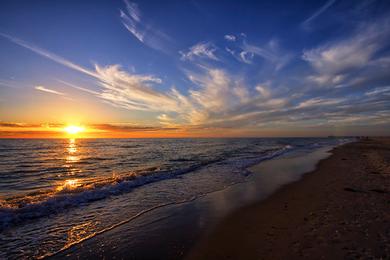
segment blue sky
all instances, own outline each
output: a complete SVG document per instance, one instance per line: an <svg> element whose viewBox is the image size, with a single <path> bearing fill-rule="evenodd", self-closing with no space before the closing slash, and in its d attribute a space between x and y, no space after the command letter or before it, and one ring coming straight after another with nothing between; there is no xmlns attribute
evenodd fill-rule
<svg viewBox="0 0 390 260"><path fill-rule="evenodd" d="M123 124L161 128L180 128L188 131L217 129L252 135L268 135L273 132L283 135L300 132L309 135L348 134L389 134L390 118L390 3L386 1L344 1L340 0L308 1L239 1L108 1L1 1L0 7L0 120L4 123L66 123L73 118L93 124Z"/></svg>

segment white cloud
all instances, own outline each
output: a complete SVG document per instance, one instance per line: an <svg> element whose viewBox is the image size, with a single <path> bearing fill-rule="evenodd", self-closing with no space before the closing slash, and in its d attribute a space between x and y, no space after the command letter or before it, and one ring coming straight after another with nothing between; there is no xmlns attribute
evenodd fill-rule
<svg viewBox="0 0 390 260"><path fill-rule="evenodd" d="M66 94L55 90L49 89L43 86L35 86L35 89L41 91L53 94L64 96Z"/></svg>
<svg viewBox="0 0 390 260"><path fill-rule="evenodd" d="M390 96L390 86L385 86L387 87L378 87L372 90L365 92L366 97L367 96L384 95Z"/></svg>
<svg viewBox="0 0 390 260"><path fill-rule="evenodd" d="M340 74L336 75L320 74L315 74L317 75L312 75L307 77L309 80L314 82L318 84L319 85L332 84L330 85L336 86L342 82L346 77L346 75Z"/></svg>
<svg viewBox="0 0 390 260"><path fill-rule="evenodd" d="M314 49L308 51L304 51L302 58L307 61L318 71L324 73L328 73L333 74L343 72L348 69L357 68L364 66L370 59L378 48L377 44L373 42L367 44L366 39L359 37L357 37L361 39L353 39L342 42L340 42L330 46L325 46Z"/></svg>
<svg viewBox="0 0 390 260"><path fill-rule="evenodd" d="M277 60L278 57L271 51L267 50L264 48L249 44L245 42L243 46L243 48L246 52L251 53L253 53L260 56L265 59L270 61L274 61Z"/></svg>
<svg viewBox="0 0 390 260"><path fill-rule="evenodd" d="M309 99L302 102L296 107L299 108L306 108L315 106L319 106L336 105L346 100L341 98L337 99L325 99L316 97L316 98Z"/></svg>
<svg viewBox="0 0 390 260"><path fill-rule="evenodd" d="M138 30L137 23L140 21L135 20L132 18L131 17L131 13L129 17L124 11L120 10L120 16L122 19L122 23L128 31L132 33L140 42L144 43L144 33L140 30Z"/></svg>
<svg viewBox="0 0 390 260"><path fill-rule="evenodd" d="M240 52L240 57L243 62L248 64L252 64L252 60L254 56L255 55L251 52L244 51Z"/></svg>
<svg viewBox="0 0 390 260"><path fill-rule="evenodd" d="M141 21L141 14L139 9L136 3L128 2L130 1L125 0L124 2L126 6L127 11L130 16L134 21L139 22Z"/></svg>
<svg viewBox="0 0 390 260"><path fill-rule="evenodd" d="M192 60L197 57L200 58L207 58L213 60L220 60L216 57L215 53L217 49L215 45L209 42L203 42L199 43L194 45L195 46L190 47L188 51L181 51L179 52L181 56L181 60Z"/></svg>
<svg viewBox="0 0 390 260"><path fill-rule="evenodd" d="M236 36L232 35L226 35L224 36L225 40L233 42L236 41Z"/></svg>
<svg viewBox="0 0 390 260"><path fill-rule="evenodd" d="M56 80L59 82L69 87L71 87L82 91L87 92L91 94L98 95L99 93L99 92L91 90L91 89L86 88L79 86L76 85L62 80Z"/></svg>
<svg viewBox="0 0 390 260"><path fill-rule="evenodd" d="M208 74L197 77L192 79L202 88L199 90L191 90L190 93L192 99L196 101L197 105L211 112L219 112L225 110L234 103L233 94L231 91L231 86L232 82L222 70L214 69L210 69L205 72Z"/></svg>
<svg viewBox="0 0 390 260"><path fill-rule="evenodd" d="M314 69L317 72L307 78L321 85L328 85L333 86L341 83L347 79L349 74L354 71L358 71L362 69L367 69L371 66L376 66L385 67L389 65L384 58L376 58L375 55L389 45L388 38L390 35L390 26L389 19L384 19L371 24L366 24L362 25L356 30L354 35L340 40L331 42L312 49L303 51L302 59L308 62Z"/></svg>
<svg viewBox="0 0 390 260"><path fill-rule="evenodd" d="M96 65L95 69L98 76L98 83L103 90L98 95L99 97L117 105L123 108L130 109L150 111L176 111L180 110L181 101L177 99L177 93L173 91L172 93L165 93L155 90L152 86L152 84L158 84L162 83L162 80L156 77L149 75L143 75L131 74L121 69L119 65L113 65L102 67Z"/></svg>
<svg viewBox="0 0 390 260"><path fill-rule="evenodd" d="M270 40L266 44L262 45L257 45L250 43L244 38L242 41L235 43L228 47L225 47L225 50L229 53L238 61L247 64L252 64L256 65L255 56L260 57L266 61L268 66L271 65L275 71L278 71L284 67L290 62L293 57L290 53L284 50L279 46L278 42L274 39Z"/></svg>

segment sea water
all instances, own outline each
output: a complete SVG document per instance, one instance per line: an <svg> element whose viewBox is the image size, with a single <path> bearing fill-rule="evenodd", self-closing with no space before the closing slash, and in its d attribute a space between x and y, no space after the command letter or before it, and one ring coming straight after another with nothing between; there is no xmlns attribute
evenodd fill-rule
<svg viewBox="0 0 390 260"><path fill-rule="evenodd" d="M250 173L246 168L262 161L294 150L312 150L326 146L341 144L351 140L350 138L232 138L228 139L34 139L0 139L0 258L15 259L49 256L89 238L128 222L146 212L162 207L195 199L205 194L245 181Z"/></svg>

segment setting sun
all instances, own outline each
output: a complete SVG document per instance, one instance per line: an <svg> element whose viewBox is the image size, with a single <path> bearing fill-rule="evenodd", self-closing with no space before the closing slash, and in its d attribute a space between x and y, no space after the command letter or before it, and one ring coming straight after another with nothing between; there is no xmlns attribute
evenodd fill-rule
<svg viewBox="0 0 390 260"><path fill-rule="evenodd" d="M83 127L70 125L70 126L65 127L64 130L67 134L69 134L74 135L84 131L86 129Z"/></svg>

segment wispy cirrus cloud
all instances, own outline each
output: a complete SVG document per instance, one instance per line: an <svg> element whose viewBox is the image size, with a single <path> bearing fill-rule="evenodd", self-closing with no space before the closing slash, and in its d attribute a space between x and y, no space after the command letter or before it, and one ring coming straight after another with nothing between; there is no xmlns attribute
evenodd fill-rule
<svg viewBox="0 0 390 260"><path fill-rule="evenodd" d="M125 6L126 7L124 10L120 9L120 16L123 26L138 40L149 47L160 51L167 52L170 50L173 43L172 39L165 33L151 25L150 23L145 22L141 12L137 4L128 0L124 0Z"/></svg>
<svg viewBox="0 0 390 260"><path fill-rule="evenodd" d="M390 46L388 39L390 36L390 19L384 18L372 23L360 25L353 34L342 39L324 44L315 48L303 51L302 59L308 62L317 73L308 76L308 79L322 86L343 86L343 83L349 83L346 85L351 85L351 83L356 82L356 78L350 80L349 74L359 72L360 77L368 78L377 77L381 77L378 72L386 73L385 70L390 66L390 62L387 62L388 56L376 56L380 51ZM377 72L370 71L372 67L376 67Z"/></svg>
<svg viewBox="0 0 390 260"><path fill-rule="evenodd" d="M98 75L98 84L101 88L101 92L97 96L115 105L123 108L147 111L179 111L181 103L178 97L179 93L173 89L167 93L155 90L152 85L161 83L162 79L149 75L141 75L131 74L121 69L120 65L113 65L102 67L96 65L95 68Z"/></svg>
<svg viewBox="0 0 390 260"><path fill-rule="evenodd" d="M122 10L120 10L120 17L122 18L122 22L123 24L128 30L130 32L141 42L144 43L144 33L138 28L140 25L141 19L140 17L141 15L139 10L137 4L128 1L124 1L124 2L126 6L126 12Z"/></svg>
<svg viewBox="0 0 390 260"><path fill-rule="evenodd" d="M95 77L96 76L92 71L85 68L69 61L55 54L26 42L22 40L12 36L0 32L0 36L1 36L18 45L25 48L30 50L42 56L58 63L67 67L91 76Z"/></svg>
<svg viewBox="0 0 390 260"><path fill-rule="evenodd" d="M266 60L275 66L276 71L281 69L288 64L288 63L292 58L291 54L280 49L278 42L275 40L271 40L264 46L258 46L248 43L244 41L240 55L242 59L245 63L248 63L248 56L250 60L256 55Z"/></svg>
<svg viewBox="0 0 390 260"><path fill-rule="evenodd" d="M185 61L186 60L192 60L196 58L205 58L217 61L218 60L219 60L215 53L217 51L217 47L213 44L209 42L201 42L192 46L186 51L181 51L179 52L181 56L181 60Z"/></svg>
<svg viewBox="0 0 390 260"><path fill-rule="evenodd" d="M336 0L329 0L327 1L326 1L324 5L323 5L312 14L312 15L302 22L302 27L307 30L308 29L310 28L310 23L323 13L328 9L334 4L335 4Z"/></svg>
<svg viewBox="0 0 390 260"><path fill-rule="evenodd" d="M365 92L366 97L367 96L371 96L382 95L386 96L390 98L390 86L386 86L382 87L379 87L375 88L372 90Z"/></svg>
<svg viewBox="0 0 390 260"><path fill-rule="evenodd" d="M61 92L51 89L47 88L43 86L35 86L34 88L37 90L48 93L58 95L63 96L67 95L65 93Z"/></svg>
<svg viewBox="0 0 390 260"><path fill-rule="evenodd" d="M312 98L301 102L295 107L298 108L304 108L313 107L326 106L339 104L344 101L345 101L345 99L339 98L331 98L325 99L317 97L316 98Z"/></svg>
<svg viewBox="0 0 390 260"><path fill-rule="evenodd" d="M244 33L239 35L225 35L225 38L233 39L234 36L234 40L226 40L230 42L229 47L223 48L238 61L247 64L255 64L255 58L258 57L266 61L269 65L273 66L276 71L280 70L284 67L291 61L293 57L292 53L282 49L276 39L271 39L265 44L261 45L252 43L247 40L247 37Z"/></svg>
<svg viewBox="0 0 390 260"><path fill-rule="evenodd" d="M69 87L79 90L92 94L97 95L100 93L98 92L84 87L78 86L77 85L61 80L57 79L57 81Z"/></svg>
<svg viewBox="0 0 390 260"><path fill-rule="evenodd" d="M252 64L252 60L254 57L254 53L252 52L245 51L241 51L239 54L239 56L242 62L249 64Z"/></svg>

